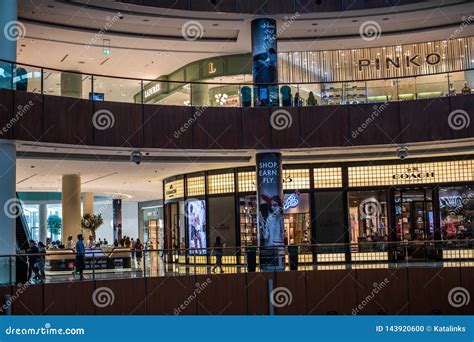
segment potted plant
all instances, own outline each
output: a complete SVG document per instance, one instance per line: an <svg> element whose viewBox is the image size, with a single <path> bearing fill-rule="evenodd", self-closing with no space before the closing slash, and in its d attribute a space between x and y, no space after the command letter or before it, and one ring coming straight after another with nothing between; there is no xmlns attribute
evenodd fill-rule
<svg viewBox="0 0 474 342"><path fill-rule="evenodd" d="M102 213L97 215L88 213L84 214L81 220L81 225L83 229L87 229L90 230L92 235L95 241L96 235L96 229L98 229L103 223Z"/></svg>

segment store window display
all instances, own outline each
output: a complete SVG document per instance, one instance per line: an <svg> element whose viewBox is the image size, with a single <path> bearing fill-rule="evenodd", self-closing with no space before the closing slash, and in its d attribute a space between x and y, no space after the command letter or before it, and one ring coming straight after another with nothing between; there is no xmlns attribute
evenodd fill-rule
<svg viewBox="0 0 474 342"><path fill-rule="evenodd" d="M242 247L251 246L258 246L257 233L257 199L255 195L249 195L240 197L240 225L241 245Z"/></svg>
<svg viewBox="0 0 474 342"><path fill-rule="evenodd" d="M283 208L284 206L284 216L285 238L285 245L311 245L311 223L310 214L309 193L302 194L295 192L296 193L285 194Z"/></svg>
<svg viewBox="0 0 474 342"><path fill-rule="evenodd" d="M387 209L387 196L386 191L358 191L349 193L349 211L350 221L351 243L377 242L388 241ZM376 247L383 249L383 245Z"/></svg>
<svg viewBox="0 0 474 342"><path fill-rule="evenodd" d="M441 229L443 239L457 239L472 238L474 229L473 219L474 215L474 191L471 186L462 186L458 187L452 187L440 188L439 192L440 210Z"/></svg>

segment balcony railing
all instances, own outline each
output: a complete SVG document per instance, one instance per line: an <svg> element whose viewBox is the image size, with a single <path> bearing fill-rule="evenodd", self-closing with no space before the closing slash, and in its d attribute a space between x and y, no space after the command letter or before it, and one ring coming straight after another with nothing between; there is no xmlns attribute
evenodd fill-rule
<svg viewBox="0 0 474 342"><path fill-rule="evenodd" d="M154 80L98 75L49 68L0 60L0 88L4 88L40 94L62 96L99 101L187 106L239 107L266 106L298 106L341 105L412 100L461 95L471 93L471 85L466 80L466 71L417 76L370 80L358 80L343 82L329 82L286 84L282 83L269 85L264 84L236 83L188 82Z"/></svg>

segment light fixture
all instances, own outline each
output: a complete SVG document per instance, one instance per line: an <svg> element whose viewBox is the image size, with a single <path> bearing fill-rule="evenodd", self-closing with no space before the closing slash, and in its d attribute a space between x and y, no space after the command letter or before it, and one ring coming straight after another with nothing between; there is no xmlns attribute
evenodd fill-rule
<svg viewBox="0 0 474 342"><path fill-rule="evenodd" d="M103 54L105 55L109 55L110 53L110 40L108 39L103 39Z"/></svg>

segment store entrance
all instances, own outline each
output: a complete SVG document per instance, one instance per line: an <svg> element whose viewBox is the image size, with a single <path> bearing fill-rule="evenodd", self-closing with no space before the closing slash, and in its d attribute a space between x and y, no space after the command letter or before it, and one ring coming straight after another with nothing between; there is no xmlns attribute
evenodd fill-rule
<svg viewBox="0 0 474 342"><path fill-rule="evenodd" d="M414 189L399 189L395 190L394 194L396 226L397 241L414 242L414 243L399 246L399 253L406 258L418 258L423 259L427 257L429 253L430 246L422 242L434 239L435 231L433 197L433 189L429 188L416 188Z"/></svg>

